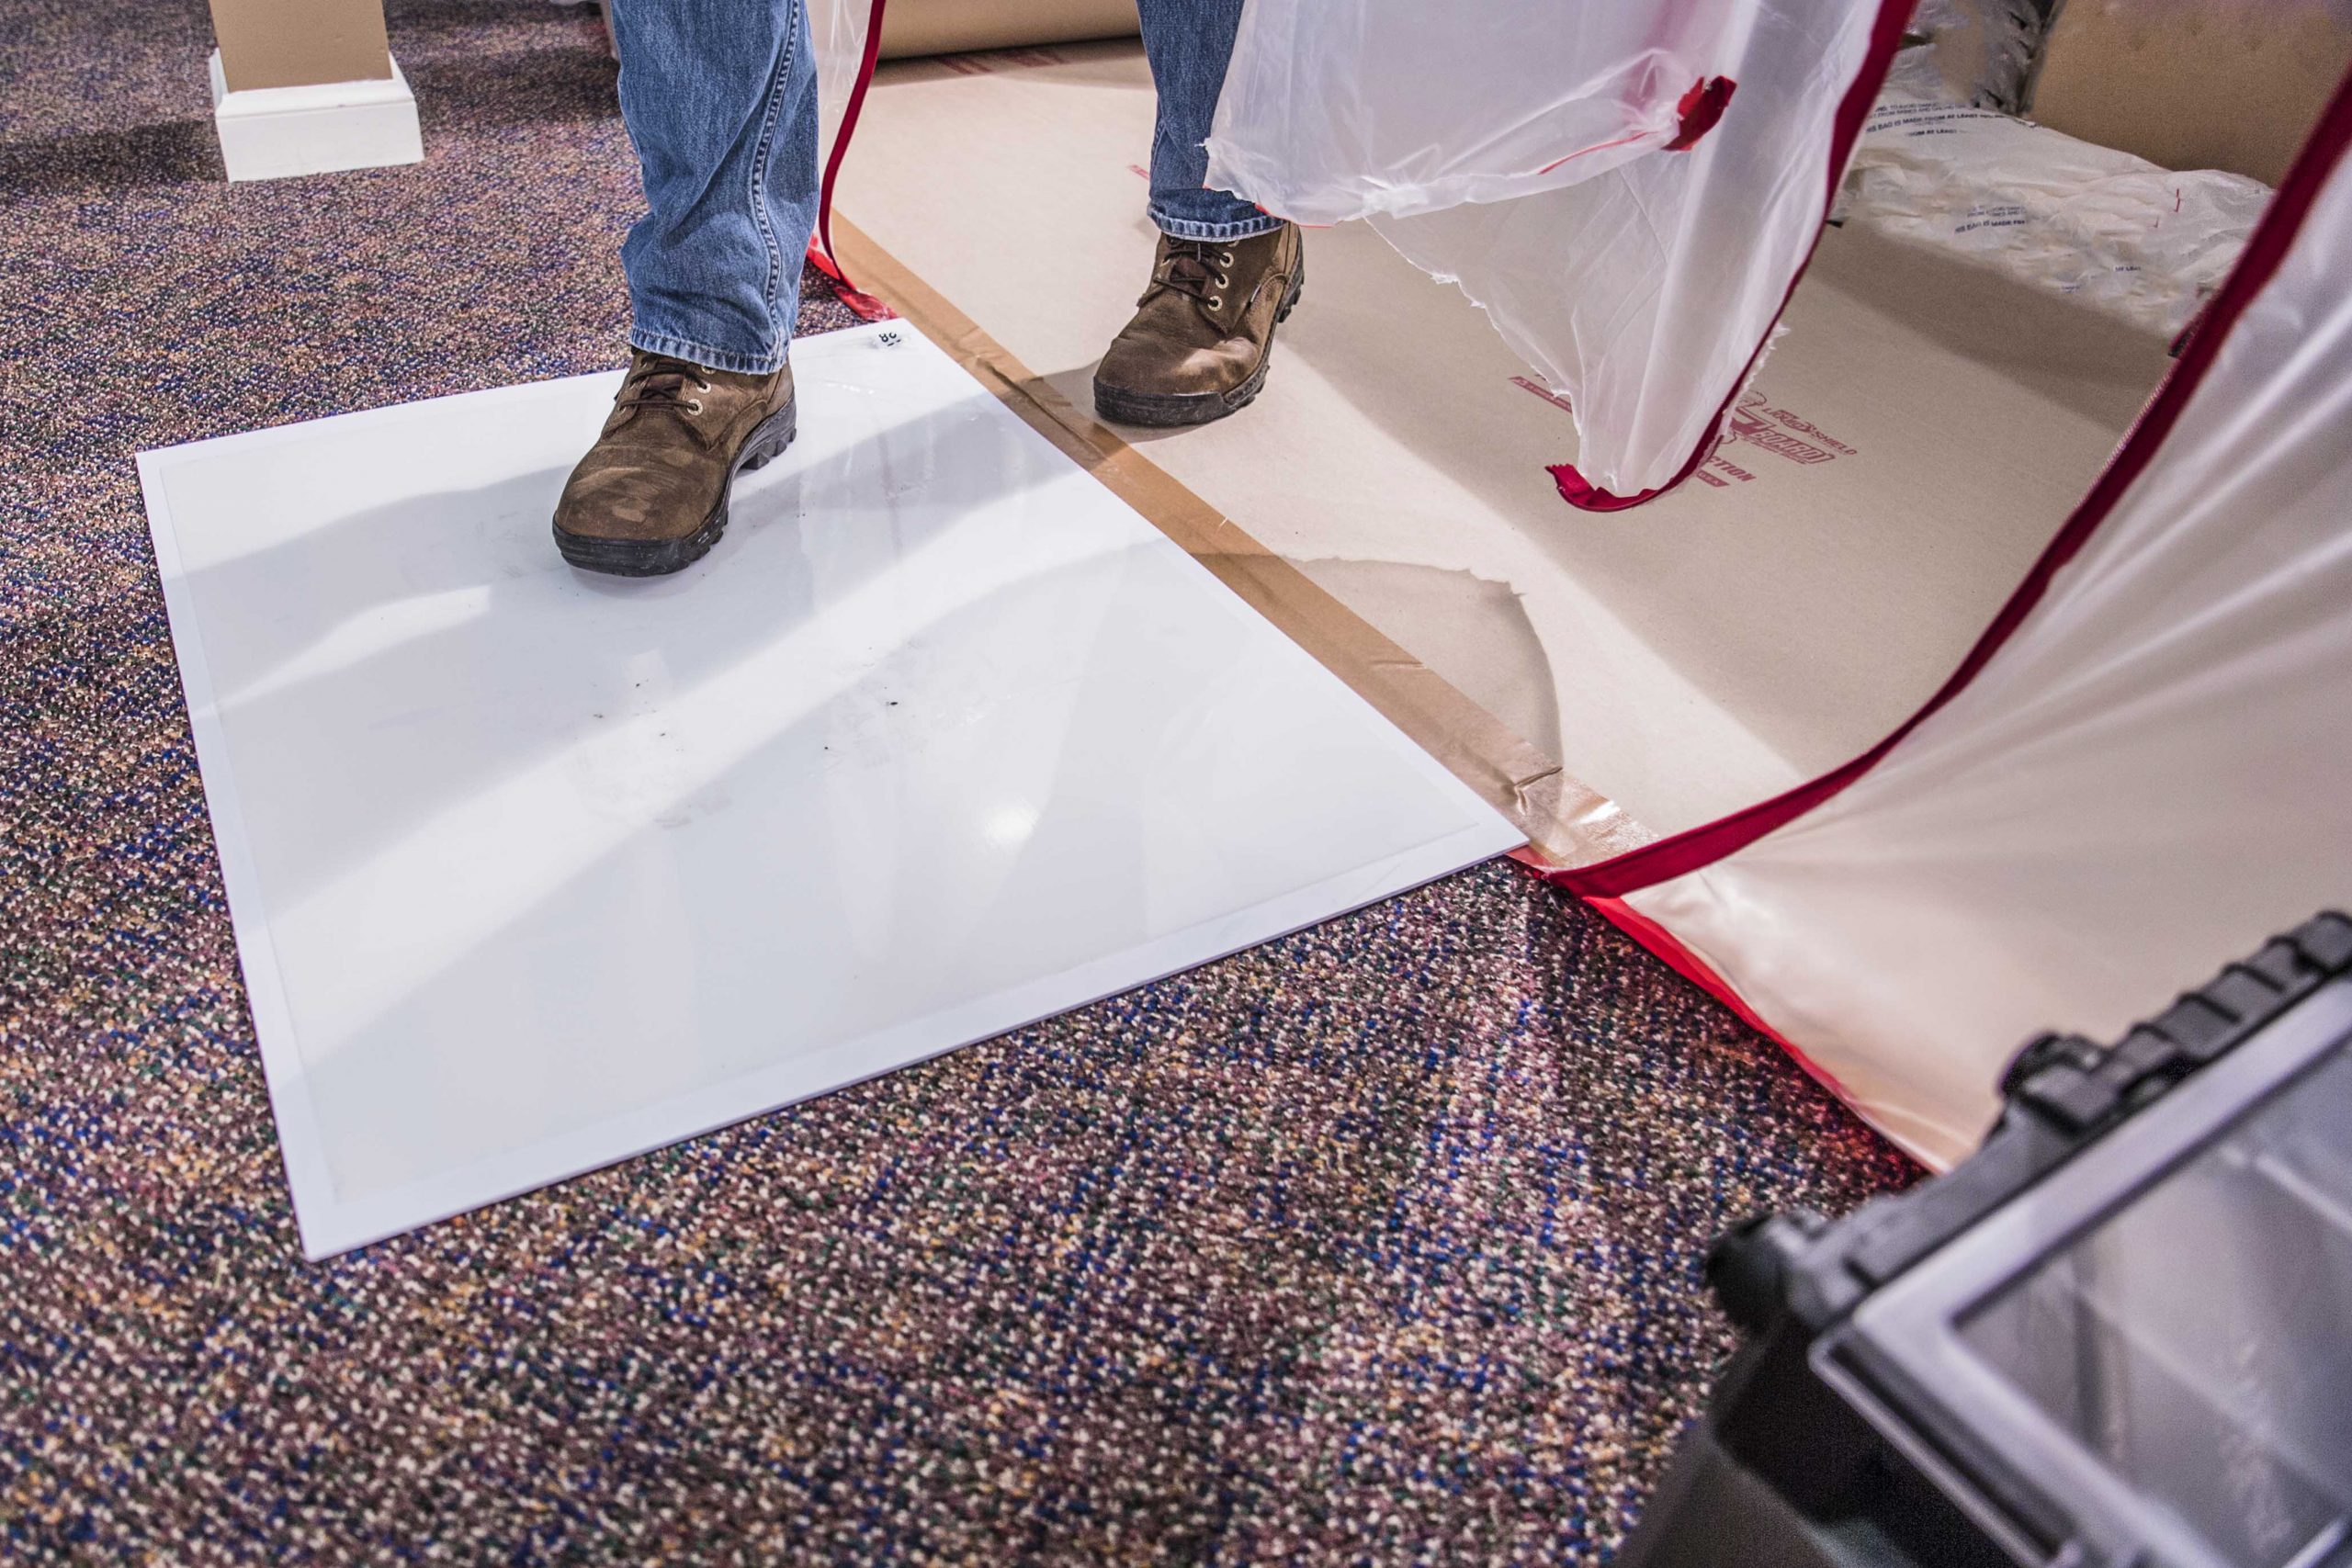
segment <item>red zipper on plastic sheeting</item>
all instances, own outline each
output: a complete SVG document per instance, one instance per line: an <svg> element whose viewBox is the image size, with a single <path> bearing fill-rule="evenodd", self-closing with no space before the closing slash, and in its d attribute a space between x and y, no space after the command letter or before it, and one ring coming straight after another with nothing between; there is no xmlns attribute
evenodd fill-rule
<svg viewBox="0 0 2352 1568"><path fill-rule="evenodd" d="M857 289L841 268L834 248L830 228L837 177L846 152L851 143L877 62L886 0L870 0L869 19L858 73L850 94L843 118L821 177L817 237L821 245L820 269L863 299L879 305ZM856 302L845 299L854 312L865 314Z"/></svg>
<svg viewBox="0 0 2352 1568"><path fill-rule="evenodd" d="M1589 899L1614 898L1690 873L1728 856L1826 802L1860 778L1974 679L2043 598L2057 572L2079 553L2155 455L2248 306L2275 275L2320 195L2352 145L2352 73L2346 74L2223 285L2208 305L2184 351L2086 494L1956 670L1917 712L1874 746L1831 772L1743 810L1590 866L1550 871L1545 879Z"/></svg>
<svg viewBox="0 0 2352 1568"><path fill-rule="evenodd" d="M1566 503L1583 511L1615 512L1640 505L1683 484L1721 444L1728 412L1747 381L1811 262L1820 238L1817 228L1814 243L1793 275L1781 304L1690 457L1666 484L1623 497L1593 485L1571 464L1554 465L1547 468ZM1853 150L1901 40L1916 0L1883 0L1862 64L1839 107L1833 128L1824 226ZM1714 107L1718 118L1728 104L1731 89L1726 80L1723 102ZM1693 141L1713 123L1711 119L1690 138ZM1686 94L1685 103L1701 109Z"/></svg>

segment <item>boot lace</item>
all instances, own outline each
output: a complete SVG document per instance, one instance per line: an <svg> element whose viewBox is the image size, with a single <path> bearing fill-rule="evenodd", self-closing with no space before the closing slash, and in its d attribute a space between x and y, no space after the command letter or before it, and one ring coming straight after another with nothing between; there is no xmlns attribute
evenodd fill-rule
<svg viewBox="0 0 2352 1568"><path fill-rule="evenodd" d="M1154 282L1161 288L1191 297L1213 310L1223 308L1223 290L1231 286L1229 270L1235 264L1234 252L1219 242L1170 239Z"/></svg>
<svg viewBox="0 0 2352 1568"><path fill-rule="evenodd" d="M700 398L684 396L690 383L697 392L708 392L712 386L697 367L687 362L666 356L650 356L635 371L616 403L616 408L665 408L689 415L698 414L704 407Z"/></svg>

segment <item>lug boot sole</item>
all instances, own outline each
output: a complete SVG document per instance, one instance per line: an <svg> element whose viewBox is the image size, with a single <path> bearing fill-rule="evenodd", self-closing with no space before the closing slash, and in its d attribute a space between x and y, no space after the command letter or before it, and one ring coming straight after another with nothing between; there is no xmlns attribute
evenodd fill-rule
<svg viewBox="0 0 2352 1568"><path fill-rule="evenodd" d="M735 458L712 512L694 532L679 538L647 540L599 537L571 533L559 526L552 531L560 553L573 567L611 575L642 577L673 574L699 559L714 547L728 526L732 485L739 474L756 470L786 450L797 434L797 397L752 429Z"/></svg>
<svg viewBox="0 0 2352 1568"><path fill-rule="evenodd" d="M1270 333L1267 349L1252 374L1234 388L1222 393L1169 394L1138 391L1112 386L1097 378L1092 389L1097 412L1112 422L1145 427L1164 428L1202 424L1222 419L1249 405L1261 391L1270 367L1273 344ZM1304 290L1304 261L1274 318L1277 328L1287 319Z"/></svg>

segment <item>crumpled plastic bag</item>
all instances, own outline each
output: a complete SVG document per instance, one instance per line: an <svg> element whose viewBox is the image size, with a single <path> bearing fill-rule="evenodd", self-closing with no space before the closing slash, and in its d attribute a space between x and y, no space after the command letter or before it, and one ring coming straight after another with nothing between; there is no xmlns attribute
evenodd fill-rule
<svg viewBox="0 0 2352 1568"><path fill-rule="evenodd" d="M1924 85L1907 73L1873 109L1849 175L1844 220L1918 245L1962 254L2040 289L2067 296L2147 332L2172 339L2183 331L2237 260L2271 194L2258 180L2218 170L2171 172L2133 154L2085 141L1998 112L1921 96Z"/></svg>

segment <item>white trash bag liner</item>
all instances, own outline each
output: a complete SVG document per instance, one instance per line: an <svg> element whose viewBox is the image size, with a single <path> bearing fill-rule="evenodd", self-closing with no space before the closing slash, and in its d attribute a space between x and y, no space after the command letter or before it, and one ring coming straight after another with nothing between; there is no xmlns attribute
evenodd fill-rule
<svg viewBox="0 0 2352 1568"><path fill-rule="evenodd" d="M2158 996L2324 908L2343 908L2352 883L2352 729L2341 718L2352 677L2352 79L2348 77L2169 378L1972 652L1927 706L1866 753L1781 796L1555 880L1614 909L1733 997L1887 1136L1937 1168L1966 1156L1997 1111L2002 1066L2023 1041L2046 1029L2114 1038Z"/></svg>
<svg viewBox="0 0 2352 1568"><path fill-rule="evenodd" d="M854 288L833 257L831 220L839 170L855 130L855 119L875 64L874 49L878 43L885 0L805 0L815 62L819 106L818 166L820 172L820 206L816 235L812 236L810 253L820 267L841 282ZM854 299L847 301L861 315L870 314Z"/></svg>
<svg viewBox="0 0 2352 1568"><path fill-rule="evenodd" d="M1896 45L1910 0L1770 0L1736 5L1637 0L1606 7L1560 0L1514 0L1482 8L1409 6L1375 0L1250 0L1209 141L1209 180L1286 218L1317 224L1363 215L1419 267L1461 285L1512 345L1572 406L1581 439L1577 463L1554 470L1571 503L1604 510L1635 503L1689 476L1720 436L1724 414L1753 366L1816 238L1845 157Z"/></svg>

